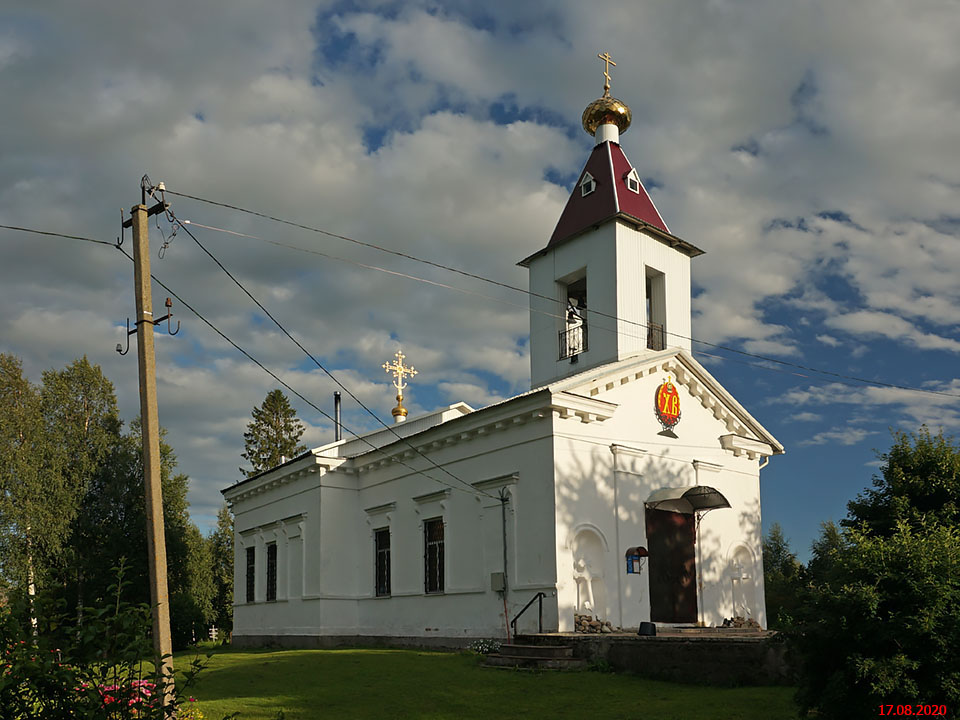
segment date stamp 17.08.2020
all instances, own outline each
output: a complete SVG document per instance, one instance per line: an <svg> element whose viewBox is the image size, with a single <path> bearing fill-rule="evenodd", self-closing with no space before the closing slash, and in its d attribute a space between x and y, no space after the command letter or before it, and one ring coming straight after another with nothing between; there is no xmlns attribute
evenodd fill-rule
<svg viewBox="0 0 960 720"><path fill-rule="evenodd" d="M907 704L903 705L887 704L881 704L879 707L879 716L901 717L912 716L918 717L947 718L947 709L946 705L928 704Z"/></svg>

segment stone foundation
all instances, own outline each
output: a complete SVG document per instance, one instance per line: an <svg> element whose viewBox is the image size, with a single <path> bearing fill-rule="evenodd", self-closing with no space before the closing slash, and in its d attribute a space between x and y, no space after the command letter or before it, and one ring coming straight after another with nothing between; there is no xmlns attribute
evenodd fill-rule
<svg viewBox="0 0 960 720"><path fill-rule="evenodd" d="M563 633L519 636L515 642L572 646L574 656L591 662L604 661L615 671L634 673L646 677L693 684L730 685L774 685L793 684L792 674L785 658L785 645L778 640L775 633L766 632L744 637L676 636L640 636L631 633L595 634Z"/></svg>

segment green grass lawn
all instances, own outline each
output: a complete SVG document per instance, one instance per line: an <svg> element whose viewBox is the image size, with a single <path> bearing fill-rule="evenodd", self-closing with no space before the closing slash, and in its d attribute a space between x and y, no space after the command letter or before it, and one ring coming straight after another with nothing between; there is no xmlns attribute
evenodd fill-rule
<svg viewBox="0 0 960 720"><path fill-rule="evenodd" d="M476 655L419 651L356 649L348 650L248 651L217 651L190 694L197 698L206 720L220 720L225 715L239 710L241 720L272 720L281 708L287 720L314 718L425 718L442 719L553 718L600 719L641 718L655 720L784 720L798 717L792 702L793 689L781 687L718 688L676 684L643 679L633 676L594 672L536 672L482 668ZM190 656L178 655L178 667L186 667Z"/></svg>

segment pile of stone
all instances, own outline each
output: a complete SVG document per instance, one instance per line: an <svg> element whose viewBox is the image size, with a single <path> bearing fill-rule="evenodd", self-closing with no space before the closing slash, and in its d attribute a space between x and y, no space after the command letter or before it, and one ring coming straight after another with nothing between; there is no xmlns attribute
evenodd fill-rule
<svg viewBox="0 0 960 720"><path fill-rule="evenodd" d="M610 621L601 621L588 614L575 614L575 631L582 633L592 633L597 634L614 632L614 628Z"/></svg>
<svg viewBox="0 0 960 720"><path fill-rule="evenodd" d="M737 616L731 619L725 619L720 627L731 628L737 628L760 629L760 626L758 622L752 618L748 618L746 619L741 616Z"/></svg>

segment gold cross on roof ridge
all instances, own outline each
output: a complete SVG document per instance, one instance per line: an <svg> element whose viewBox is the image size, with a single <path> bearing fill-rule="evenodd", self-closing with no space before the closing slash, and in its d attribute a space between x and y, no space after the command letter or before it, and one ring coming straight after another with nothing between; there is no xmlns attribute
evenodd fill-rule
<svg viewBox="0 0 960 720"><path fill-rule="evenodd" d="M398 391L402 391L407 385L404 381L405 377L412 377L418 374L416 370L411 366L404 366L403 361L406 356L401 351L397 351L395 355L396 361L384 363L382 367L387 372L393 375L394 379L394 385Z"/></svg>
<svg viewBox="0 0 960 720"><path fill-rule="evenodd" d="M598 58L604 61L605 65L604 75L605 79L604 92L606 96L609 92L611 85L611 78L609 71L610 66L616 66L616 63L612 59L608 51L598 55Z"/></svg>

